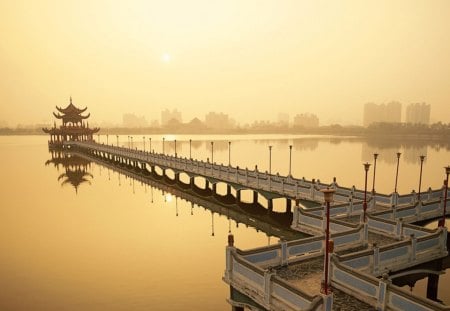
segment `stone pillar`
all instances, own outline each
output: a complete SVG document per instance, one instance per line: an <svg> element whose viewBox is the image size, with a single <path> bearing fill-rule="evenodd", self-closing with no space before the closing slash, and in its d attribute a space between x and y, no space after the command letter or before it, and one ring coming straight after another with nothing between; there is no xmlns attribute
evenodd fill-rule
<svg viewBox="0 0 450 311"><path fill-rule="evenodd" d="M379 246L378 248L377 243L373 243L372 247L373 251L373 272L374 274L378 274L379 270Z"/></svg>
<svg viewBox="0 0 450 311"><path fill-rule="evenodd" d="M228 183L227 185L227 189L226 192L227 190L226 194L229 195L231 194L231 187Z"/></svg>
<svg viewBox="0 0 450 311"><path fill-rule="evenodd" d="M209 180L206 179L205 182L205 189L209 189Z"/></svg>
<svg viewBox="0 0 450 311"><path fill-rule="evenodd" d="M214 183L212 185L212 191L215 195L217 189L217 185L218 184Z"/></svg>
<svg viewBox="0 0 450 311"><path fill-rule="evenodd" d="M390 282L388 278L389 277L387 273L384 273L382 277L379 282L379 287L377 303L377 310L385 310L386 308L386 302L387 296L388 286Z"/></svg>
<svg viewBox="0 0 450 311"><path fill-rule="evenodd" d="M273 210L273 199L268 199L268 209L271 213Z"/></svg>

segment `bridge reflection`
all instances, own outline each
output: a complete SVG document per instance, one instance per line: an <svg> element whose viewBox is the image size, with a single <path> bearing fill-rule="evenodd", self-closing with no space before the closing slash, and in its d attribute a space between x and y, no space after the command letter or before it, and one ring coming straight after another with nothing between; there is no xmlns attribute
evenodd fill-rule
<svg viewBox="0 0 450 311"><path fill-rule="evenodd" d="M156 173L151 173L135 166L110 162L104 159L83 153L60 151L56 153L52 151L52 158L46 162L46 166L53 163L56 168L63 167L66 171L57 179L60 180L62 175L67 176L63 184L69 183L73 185L77 191L81 183L88 182L87 176L94 177L89 171L92 162L102 166L119 173L119 184L121 184L121 176L129 178L134 190L134 182L138 180L142 185L149 186L152 194L154 189L162 190L165 200L174 200L178 209L178 198L191 204L191 214L195 205L210 210L213 218L216 213L236 222L236 226L243 224L254 228L258 231L262 231L268 236L274 236L284 240L299 239L307 235L290 229L293 215L289 210L285 212L278 212L267 209L256 200L251 203L239 201L229 192L224 195L218 194L207 182L204 189L196 184L185 184L179 179L172 179L165 175L161 176ZM71 172L80 172L77 176Z"/></svg>

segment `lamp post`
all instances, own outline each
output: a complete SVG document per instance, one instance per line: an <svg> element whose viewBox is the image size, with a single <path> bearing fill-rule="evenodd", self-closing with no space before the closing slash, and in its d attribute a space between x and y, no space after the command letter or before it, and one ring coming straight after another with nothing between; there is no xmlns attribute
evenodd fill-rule
<svg viewBox="0 0 450 311"><path fill-rule="evenodd" d="M191 152L192 148L192 139L190 139L189 142L189 158L192 160Z"/></svg>
<svg viewBox="0 0 450 311"><path fill-rule="evenodd" d="M128 134L128 148L129 150L131 146L130 143L130 137Z"/></svg>
<svg viewBox="0 0 450 311"><path fill-rule="evenodd" d="M149 152L150 154L152 150L151 145L151 138L149 138Z"/></svg>
<svg viewBox="0 0 450 311"><path fill-rule="evenodd" d="M174 143L175 158L176 156L177 158L177 147L176 149L177 144L177 140L175 138Z"/></svg>
<svg viewBox="0 0 450 311"><path fill-rule="evenodd" d="M329 235L330 209L330 203L331 201L332 203L334 191L336 190L327 188L328 189L324 189L320 190L324 195L324 200L326 203L326 222L325 243L325 247L324 274L324 281L322 285L322 292L326 295L330 294L329 293L329 279L328 275L329 271L329 258L330 246Z"/></svg>
<svg viewBox="0 0 450 311"><path fill-rule="evenodd" d="M110 135L106 134L107 142L107 146L109 143L109 136Z"/></svg>
<svg viewBox="0 0 450 311"><path fill-rule="evenodd" d="M376 164L377 158L379 154L377 153L375 153L373 154L374 158L374 168L373 177L372 192L373 196L375 193L375 182L376 168Z"/></svg>
<svg viewBox="0 0 450 311"><path fill-rule="evenodd" d="M448 194L448 185L450 170L450 165L446 167L445 166L446 178L444 182L445 189L444 200L443 212L443 216L439 224L440 227L444 227L445 226L446 214L447 192Z"/></svg>
<svg viewBox="0 0 450 311"><path fill-rule="evenodd" d="M215 142L211 141L211 164L213 164L214 163L213 158L213 149L214 143Z"/></svg>
<svg viewBox="0 0 450 311"><path fill-rule="evenodd" d="M228 144L228 158L229 162L228 166L231 166L231 141L229 141Z"/></svg>
<svg viewBox="0 0 450 311"><path fill-rule="evenodd" d="M364 195L363 210L364 222L367 222L366 212L367 208L367 181L368 171L370 167L370 164L367 162L362 165L364 165L365 175L365 186Z"/></svg>
<svg viewBox="0 0 450 311"><path fill-rule="evenodd" d="M272 147L273 146L269 145L269 189L271 189L271 155Z"/></svg>
<svg viewBox="0 0 450 311"><path fill-rule="evenodd" d="M100 142L100 134L97 134L98 142L99 144Z"/></svg>
<svg viewBox="0 0 450 311"><path fill-rule="evenodd" d="M143 136L143 150L145 153L145 136Z"/></svg>
<svg viewBox="0 0 450 311"><path fill-rule="evenodd" d="M420 203L421 189L422 175L423 163L426 156L422 155L418 158L420 158L420 172L419 179L418 196L418 200Z"/></svg>
<svg viewBox="0 0 450 311"><path fill-rule="evenodd" d="M400 152L397 152L397 162L396 173L395 184L394 193L397 193L397 187L398 177L399 165L399 161L401 154Z"/></svg>
<svg viewBox="0 0 450 311"><path fill-rule="evenodd" d="M119 135L116 135L117 147L119 146Z"/></svg>
<svg viewBox="0 0 450 311"><path fill-rule="evenodd" d="M162 151L163 155L165 152L164 147L165 143L165 139L163 136L162 143Z"/></svg>
<svg viewBox="0 0 450 311"><path fill-rule="evenodd" d="M289 145L289 176L292 176L291 173L292 156L292 145Z"/></svg>
<svg viewBox="0 0 450 311"><path fill-rule="evenodd" d="M131 142L131 149L133 149L133 136L130 136Z"/></svg>

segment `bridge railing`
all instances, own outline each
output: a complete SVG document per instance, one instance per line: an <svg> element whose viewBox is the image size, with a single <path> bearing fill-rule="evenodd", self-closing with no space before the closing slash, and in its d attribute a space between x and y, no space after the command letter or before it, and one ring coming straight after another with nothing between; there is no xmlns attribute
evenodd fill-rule
<svg viewBox="0 0 450 311"><path fill-rule="evenodd" d="M406 240L379 247L377 245L373 245L372 249L341 256L339 256L339 261L353 269L365 271L374 275L380 275L386 272L402 269L435 259L444 257L448 254L446 248L447 230L444 228L437 228L434 232L417 237L413 234ZM422 232L412 227L408 227L409 232L418 233Z"/></svg>
<svg viewBox="0 0 450 311"><path fill-rule="evenodd" d="M227 170L227 174L223 175L224 170L222 164L218 164L194 160L151 152L139 150L100 144L93 142L73 142L71 141L64 144L92 149L119 155L138 161L150 163L173 168L207 176L221 176L221 178L229 182L236 182L249 187L258 183L261 189L277 192L281 194L293 197L295 195L305 196L320 202L324 199L319 190L328 187L334 187L336 190L336 200L346 202L349 196L358 199L364 198L364 192L353 187L349 188L341 187L334 182L328 185L317 181L309 181L303 178L300 179L289 176L281 176L277 174L260 173L255 170L244 169L230 166ZM442 189L436 190L430 189L427 194L429 199L434 199L439 198L442 194ZM407 203L411 198L412 194L399 197L400 203ZM384 196L376 197L376 201L384 202ZM397 204L397 200L393 203L391 199L391 203Z"/></svg>
<svg viewBox="0 0 450 311"><path fill-rule="evenodd" d="M250 262L238 254L238 250L231 246L226 247L226 268L224 277L224 281L240 291L262 306L268 309L300 310L312 310L317 308L322 302L322 296L312 296L296 288L273 273L269 270L264 269Z"/></svg>
<svg viewBox="0 0 450 311"><path fill-rule="evenodd" d="M344 263L336 256L332 254L331 261L331 278L333 286L341 290L366 302L378 310L415 310L419 311L442 310L450 310L450 307L409 293L391 283L386 275L380 279L367 273L353 269Z"/></svg>

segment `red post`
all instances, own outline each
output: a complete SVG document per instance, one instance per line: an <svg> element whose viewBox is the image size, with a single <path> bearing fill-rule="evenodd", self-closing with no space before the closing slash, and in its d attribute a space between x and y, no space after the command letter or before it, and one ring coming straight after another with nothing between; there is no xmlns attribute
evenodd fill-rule
<svg viewBox="0 0 450 311"><path fill-rule="evenodd" d="M445 188L444 198L443 215L441 221L439 222L439 226L442 227L446 226L445 225L446 217L446 207L448 188L448 182L450 171L450 166L446 166L448 167L445 167L446 173L446 179L444 182Z"/></svg>
<svg viewBox="0 0 450 311"><path fill-rule="evenodd" d="M365 175L365 188L364 195L363 210L364 222L368 221L367 220L366 216L367 204L367 180L368 172L370 165L370 164L366 162L366 163L362 164L364 165Z"/></svg>
<svg viewBox="0 0 450 311"><path fill-rule="evenodd" d="M329 276L328 278L329 270L329 262L330 240L329 242L330 234L329 226L330 218L330 203L332 200L333 195L335 191L336 190L332 189L326 188L328 189L323 189L320 191L324 193L324 199L326 203L326 221L325 244L325 250L324 273L324 281L322 285L322 292L326 295L328 295L330 291L329 290Z"/></svg>

